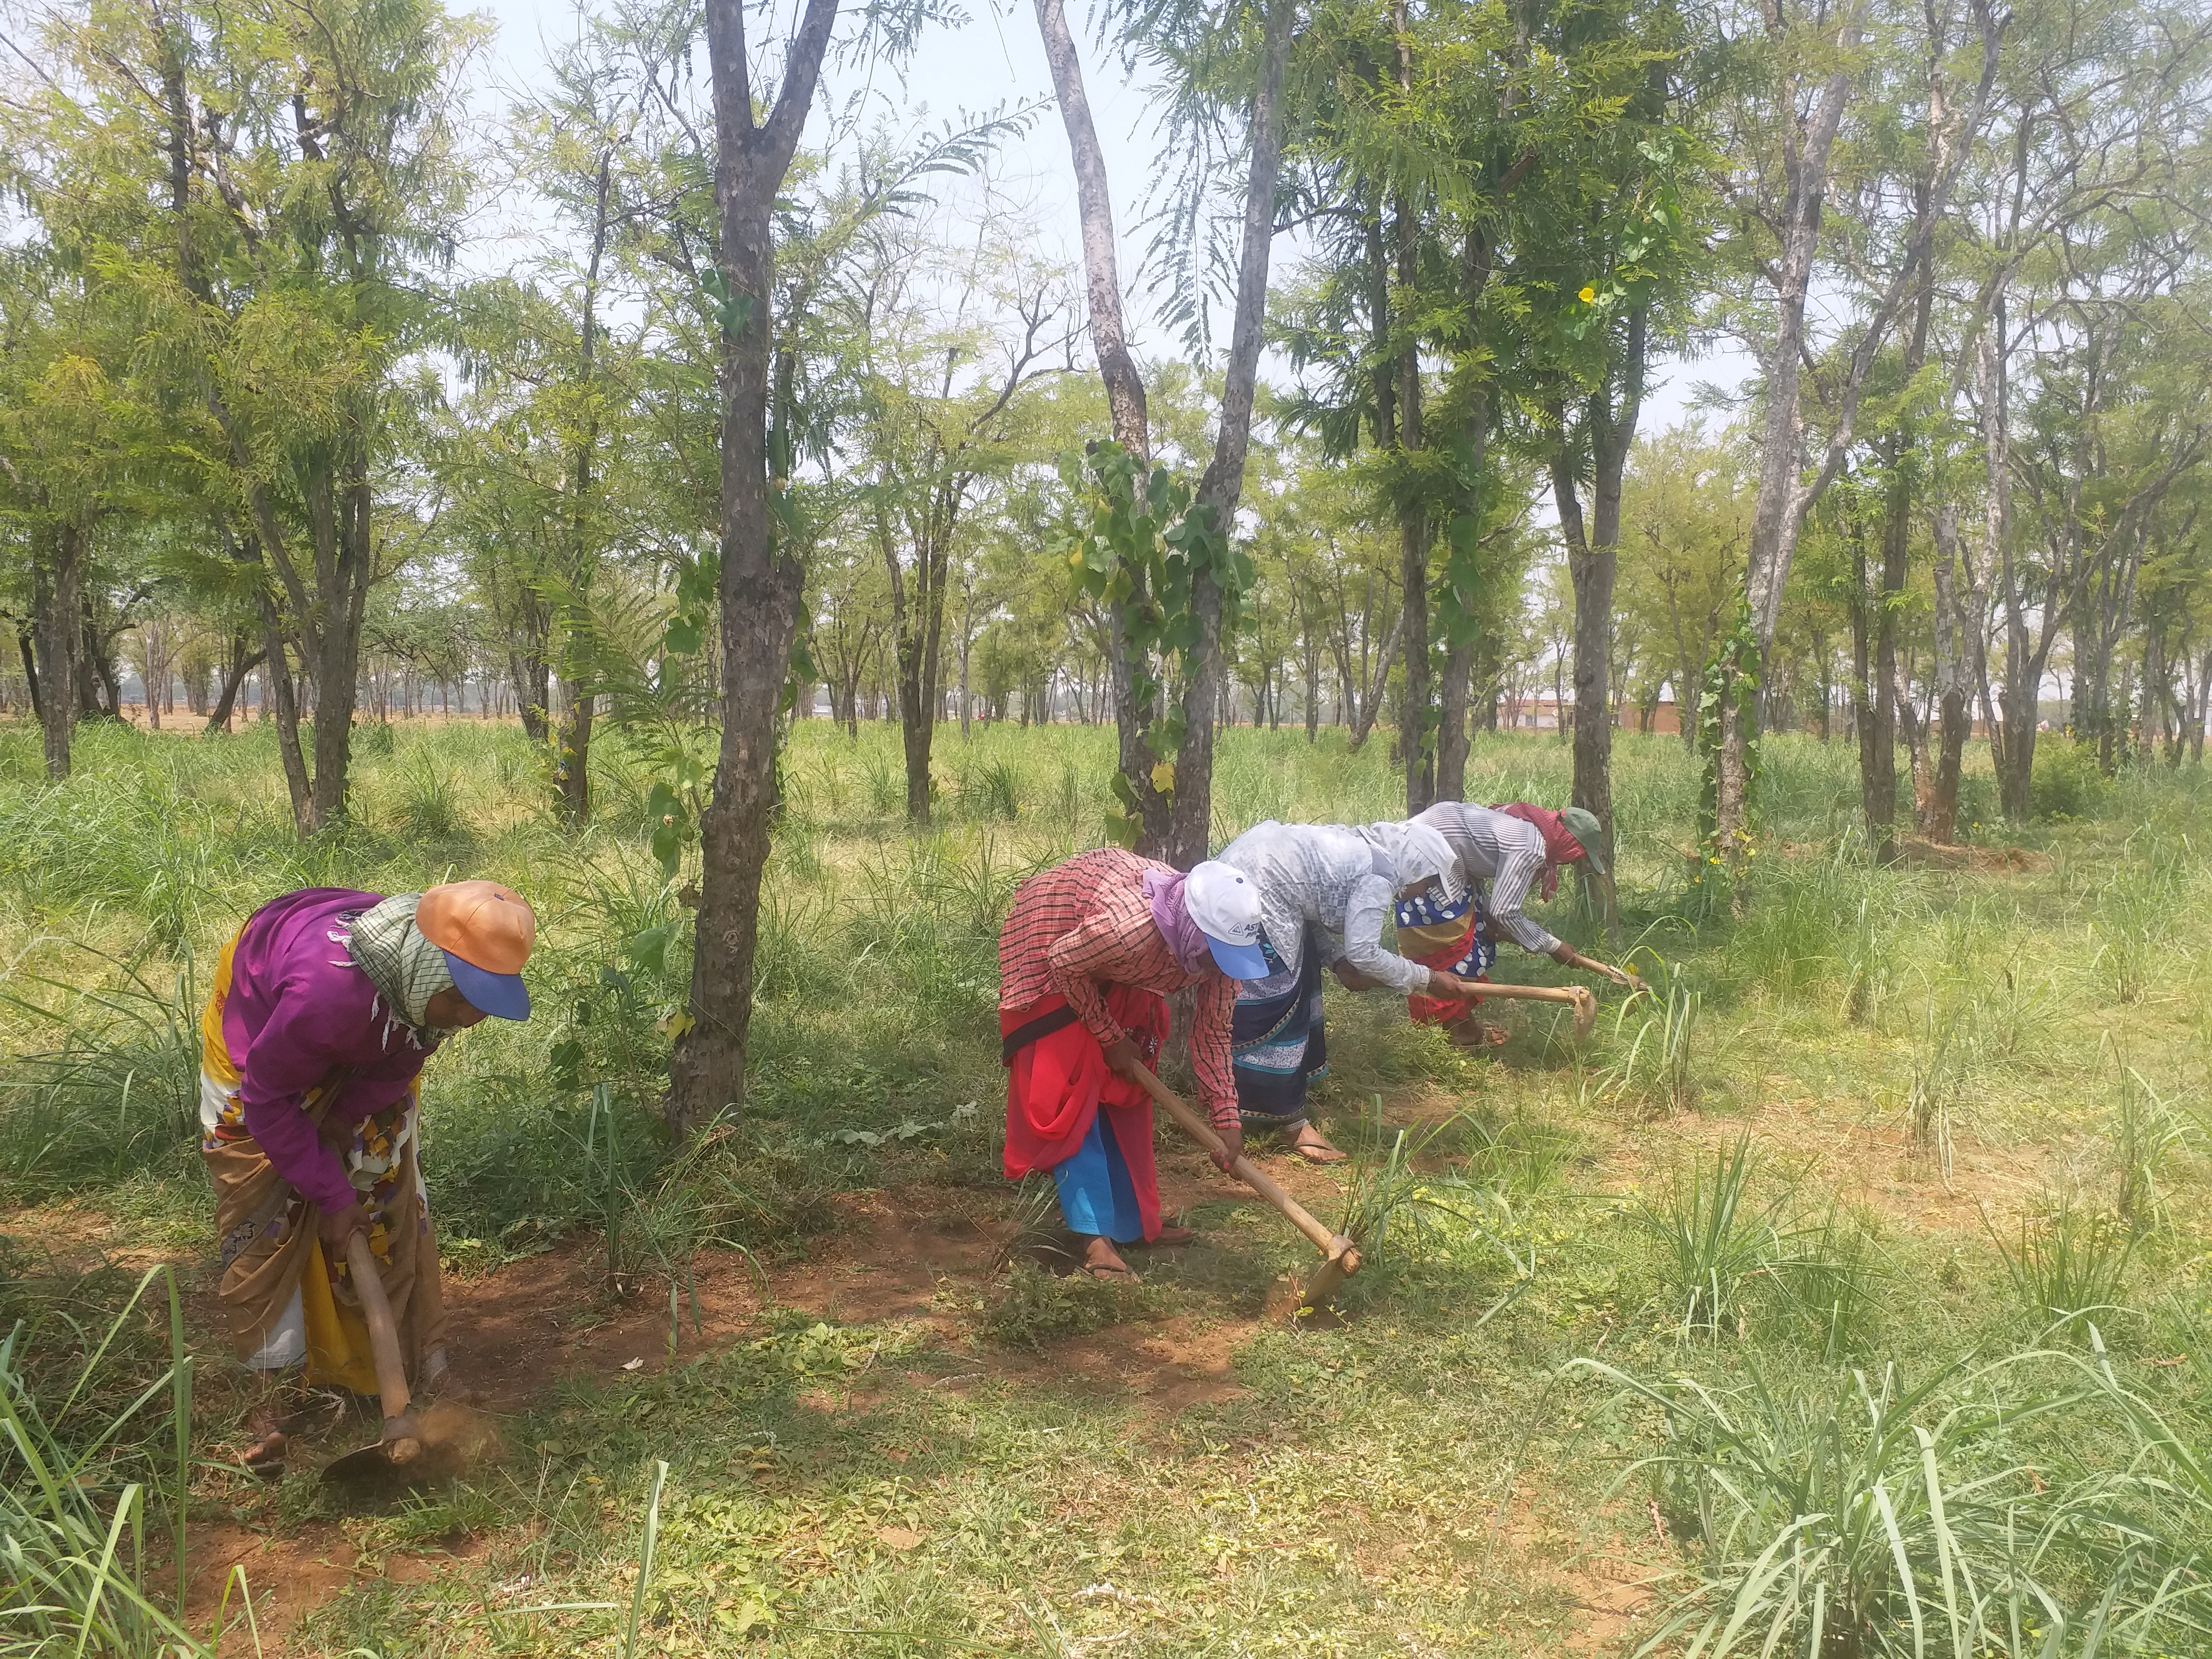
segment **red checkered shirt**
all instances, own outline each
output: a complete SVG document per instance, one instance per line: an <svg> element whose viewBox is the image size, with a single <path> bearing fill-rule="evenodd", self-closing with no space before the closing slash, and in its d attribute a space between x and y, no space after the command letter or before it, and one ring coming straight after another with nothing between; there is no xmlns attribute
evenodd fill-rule
<svg viewBox="0 0 2212 1659"><path fill-rule="evenodd" d="M1194 974L1183 969L1154 922L1140 884L1147 870L1175 874L1172 866L1113 848L1084 854L1030 878L1018 889L1000 941L1001 1011L1018 1011L1058 992L1103 1047L1125 1035L1107 1016L1103 987L1119 985L1167 994L1195 985L1198 988L1190 1047L1202 1101L1216 1125L1237 1121L1231 1046L1231 1027L1237 988L1208 958Z"/></svg>

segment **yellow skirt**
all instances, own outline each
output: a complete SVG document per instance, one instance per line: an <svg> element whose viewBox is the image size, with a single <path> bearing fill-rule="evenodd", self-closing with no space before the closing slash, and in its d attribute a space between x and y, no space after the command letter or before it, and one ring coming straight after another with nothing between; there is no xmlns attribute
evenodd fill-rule
<svg viewBox="0 0 2212 1659"><path fill-rule="evenodd" d="M233 977L235 939L223 950L203 1016L202 1151L215 1188L222 1271L220 1291L238 1358L254 1369L280 1369L305 1361L309 1382L340 1385L363 1395L377 1392L370 1344L345 1261L326 1262L316 1229L317 1211L274 1167L246 1127L239 1096L240 1071L228 1050L222 1022ZM369 1240L392 1310L410 1375L443 1337L445 1319L434 1235L422 1187L417 1163L420 1079L403 1100L357 1124L341 1158L372 1218ZM331 1103L328 1082L306 1095L302 1108L319 1128Z"/></svg>

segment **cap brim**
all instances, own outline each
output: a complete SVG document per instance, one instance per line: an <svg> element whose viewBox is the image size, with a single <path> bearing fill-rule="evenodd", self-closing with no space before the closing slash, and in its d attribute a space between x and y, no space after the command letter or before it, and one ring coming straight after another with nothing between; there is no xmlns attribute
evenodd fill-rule
<svg viewBox="0 0 2212 1659"><path fill-rule="evenodd" d="M477 967L448 951L445 951L455 987L469 1004L485 1014L513 1021L524 1021L529 1018L531 1008L529 995L520 975L498 975Z"/></svg>
<svg viewBox="0 0 2212 1659"><path fill-rule="evenodd" d="M1214 960L1224 974L1234 980L1250 981L1265 978L1268 971L1264 953L1257 945L1239 945L1207 935L1206 941Z"/></svg>

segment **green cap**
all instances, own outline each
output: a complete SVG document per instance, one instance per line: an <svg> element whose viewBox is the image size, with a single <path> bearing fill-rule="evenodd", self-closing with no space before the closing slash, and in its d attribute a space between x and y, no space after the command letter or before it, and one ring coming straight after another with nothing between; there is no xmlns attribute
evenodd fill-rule
<svg viewBox="0 0 2212 1659"><path fill-rule="evenodd" d="M1595 816L1585 809L1568 805L1559 815L1564 825L1583 847L1589 864L1601 877L1607 874L1601 853L1602 829Z"/></svg>

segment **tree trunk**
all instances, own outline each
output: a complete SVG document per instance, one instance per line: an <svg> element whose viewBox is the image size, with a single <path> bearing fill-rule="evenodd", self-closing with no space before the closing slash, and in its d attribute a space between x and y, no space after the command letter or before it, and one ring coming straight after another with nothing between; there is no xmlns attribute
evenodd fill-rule
<svg viewBox="0 0 2212 1659"><path fill-rule="evenodd" d="M1266 303L1283 125L1278 107L1297 10L1295 0L1268 0L1249 129L1250 151L1236 302L1220 416L1212 457L1195 493L1195 504L1211 510L1213 533L1226 540L1233 536L1248 448ZM1192 607L1197 627L1196 642L1185 656L1184 738L1177 757L1168 846L1162 856L1185 870L1209 856L1212 825L1211 790L1216 708L1223 668L1220 636L1224 595L1209 569L1193 583Z"/></svg>
<svg viewBox="0 0 2212 1659"><path fill-rule="evenodd" d="M1610 675L1623 479L1639 417L1645 370L1648 312L1638 307L1630 315L1614 371L1620 388L1617 406L1612 385L1601 386L1589 401L1586 420L1590 428L1595 499L1587 538L1571 474L1555 461L1554 481L1564 528L1572 522L1567 541L1570 574L1575 596L1574 653L1573 804L1594 814L1601 828L1601 859L1607 871L1613 869L1614 838L1609 775L1613 731ZM1601 884L1608 932L1618 934L1617 907L1608 882Z"/></svg>
<svg viewBox="0 0 2212 1659"><path fill-rule="evenodd" d="M722 651L722 734L713 794L702 822L702 871L688 1026L671 1053L667 1118L679 1140L744 1102L762 870L769 852L770 820L776 803L777 707L797 627L803 570L775 545L769 499L768 407L772 252L769 219L815 92L838 0L810 0L784 58L784 80L767 121L756 123L741 0L707 0L705 13L717 128L715 182L720 270L729 295L751 302L743 333L721 336L720 623Z"/></svg>
<svg viewBox="0 0 2212 1659"><path fill-rule="evenodd" d="M1860 737L1863 813L1874 859L1883 865L1894 860L1897 713L1895 695L1898 604L1902 593L1905 557L1894 452L1892 448L1888 509L1884 519L1881 557L1877 586L1868 605L1867 629L1871 637L1871 657L1868 670L1868 701L1861 710ZM1864 558L1859 561L1861 594L1867 593Z"/></svg>
<svg viewBox="0 0 2212 1659"><path fill-rule="evenodd" d="M550 671L542 653L528 653L510 648L507 653L508 671L521 724L527 739L534 744L546 743L550 732Z"/></svg>
<svg viewBox="0 0 2212 1659"><path fill-rule="evenodd" d="M1934 514L1935 556L1932 568L1936 655L1934 684L1938 712L1936 756L1923 833L1939 846L1955 842L1957 807L1965 746L1972 727L1968 660L1969 641L1978 641L1981 627L1979 608L1970 605L1973 573L1963 568L1957 503L1945 500Z"/></svg>
<svg viewBox="0 0 2212 1659"><path fill-rule="evenodd" d="M79 653L82 633L83 533L74 522L65 521L33 532L33 616L40 659L38 691L46 772L51 781L60 781L71 775L73 730L79 715Z"/></svg>
<svg viewBox="0 0 2212 1659"><path fill-rule="evenodd" d="M241 634L234 638L228 655L223 687L208 717L203 735L210 735L228 729L237 694L252 669L265 659L265 651L249 651L246 636Z"/></svg>

